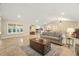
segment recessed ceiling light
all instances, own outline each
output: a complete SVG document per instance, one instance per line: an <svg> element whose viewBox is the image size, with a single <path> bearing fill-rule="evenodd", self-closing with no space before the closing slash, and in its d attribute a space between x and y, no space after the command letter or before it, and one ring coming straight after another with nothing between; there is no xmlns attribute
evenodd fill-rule
<svg viewBox="0 0 79 59"><path fill-rule="evenodd" d="M40 22L38 21L40 20L36 20L36 23Z"/></svg>
<svg viewBox="0 0 79 59"><path fill-rule="evenodd" d="M64 15L64 12L61 12L60 15Z"/></svg>
<svg viewBox="0 0 79 59"><path fill-rule="evenodd" d="M21 18L21 15L17 15L17 18Z"/></svg>
<svg viewBox="0 0 79 59"><path fill-rule="evenodd" d="M51 17L50 21L53 21L57 19L56 17L52 18Z"/></svg>

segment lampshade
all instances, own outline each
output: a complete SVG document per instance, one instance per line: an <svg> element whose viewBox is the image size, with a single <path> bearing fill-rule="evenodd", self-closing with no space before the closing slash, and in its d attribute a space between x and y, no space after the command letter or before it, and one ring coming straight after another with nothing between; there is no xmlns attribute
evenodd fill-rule
<svg viewBox="0 0 79 59"><path fill-rule="evenodd" d="M72 33L76 30L73 28L68 28L67 31L69 37L72 37Z"/></svg>
<svg viewBox="0 0 79 59"><path fill-rule="evenodd" d="M31 31L35 32L36 30L36 26L35 25L31 25L30 30Z"/></svg>
<svg viewBox="0 0 79 59"><path fill-rule="evenodd" d="M47 27L47 30L51 30L51 26L49 24Z"/></svg>
<svg viewBox="0 0 79 59"><path fill-rule="evenodd" d="M40 29L40 26L36 26L36 29Z"/></svg>

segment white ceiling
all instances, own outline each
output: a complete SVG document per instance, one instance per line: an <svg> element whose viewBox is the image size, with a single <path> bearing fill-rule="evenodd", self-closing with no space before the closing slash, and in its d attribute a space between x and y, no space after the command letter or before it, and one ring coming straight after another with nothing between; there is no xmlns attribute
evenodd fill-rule
<svg viewBox="0 0 79 59"><path fill-rule="evenodd" d="M66 3L15 3L17 4L13 3L6 3L8 4L3 3L1 4L0 5L0 12L1 12L3 17L7 19L14 20L22 20L27 23L32 23L36 22L38 24L43 24L49 21L55 17L60 16L61 16L60 13L63 12L64 12L64 13L63 17L68 18L72 20L79 20L79 4L75 3L77 4L73 3L68 3L70 4ZM17 16L18 14L18 18Z"/></svg>

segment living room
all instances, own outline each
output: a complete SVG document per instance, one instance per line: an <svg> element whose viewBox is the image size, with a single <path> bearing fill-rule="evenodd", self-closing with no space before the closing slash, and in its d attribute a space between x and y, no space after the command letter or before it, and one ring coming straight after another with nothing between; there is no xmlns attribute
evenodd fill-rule
<svg viewBox="0 0 79 59"><path fill-rule="evenodd" d="M77 12L79 9L79 5L76 3L65 3L67 4L63 3L44 3L46 4L42 3L0 3L0 56L78 56L79 54L79 41L78 43L79 35L79 22L78 17L79 13ZM11 53L12 52L14 53Z"/></svg>

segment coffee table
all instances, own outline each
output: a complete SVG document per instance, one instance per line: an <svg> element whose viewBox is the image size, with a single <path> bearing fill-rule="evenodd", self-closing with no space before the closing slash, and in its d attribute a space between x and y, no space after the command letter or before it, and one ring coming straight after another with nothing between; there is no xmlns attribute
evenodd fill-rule
<svg viewBox="0 0 79 59"><path fill-rule="evenodd" d="M43 55L44 55L50 51L51 49L51 44L49 40L43 39L41 38L37 40L36 38L32 38L31 40L30 38L30 47L32 48L36 51Z"/></svg>

